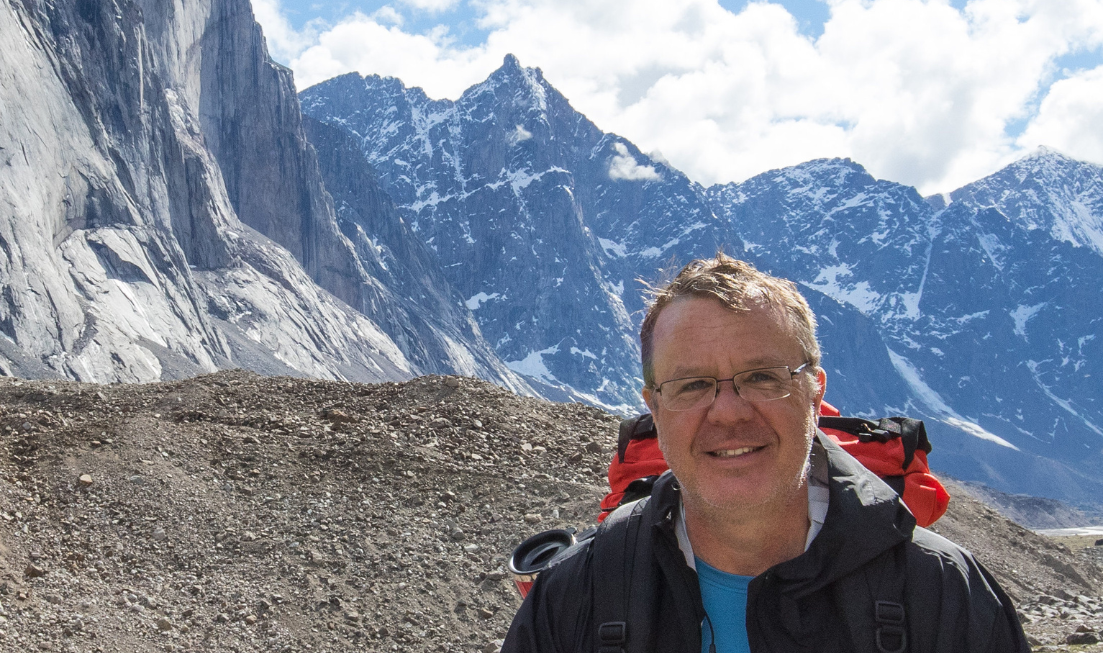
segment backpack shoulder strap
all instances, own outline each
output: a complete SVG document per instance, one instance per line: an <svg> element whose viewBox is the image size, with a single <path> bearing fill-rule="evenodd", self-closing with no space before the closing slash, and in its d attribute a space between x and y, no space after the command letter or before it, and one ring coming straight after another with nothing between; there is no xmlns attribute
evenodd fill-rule
<svg viewBox="0 0 1103 653"><path fill-rule="evenodd" d="M862 569L839 581L836 587L836 600L845 616L855 651L863 653L904 653L908 650L907 619L905 604L906 562L906 545L901 544L882 553Z"/></svg>
<svg viewBox="0 0 1103 653"><path fill-rule="evenodd" d="M620 424L618 438L618 459L622 465L625 461L626 451L631 441L657 437L657 431L650 413L644 413L632 418L623 420Z"/></svg>
<svg viewBox="0 0 1103 653"><path fill-rule="evenodd" d="M640 643L636 642L634 648L629 647L629 606L633 593L633 581L636 568L647 567L647 561L637 564L641 556L649 555L648 537L641 537L644 506L648 503L646 499L621 506L605 519L592 541L592 588L593 623L596 629L594 642L596 653L625 653L630 650L638 650Z"/></svg>

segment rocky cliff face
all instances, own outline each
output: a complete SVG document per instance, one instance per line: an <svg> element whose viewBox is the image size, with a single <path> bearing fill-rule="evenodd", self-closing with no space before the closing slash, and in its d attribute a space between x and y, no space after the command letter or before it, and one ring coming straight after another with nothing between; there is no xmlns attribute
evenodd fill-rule
<svg viewBox="0 0 1103 653"><path fill-rule="evenodd" d="M7 165L0 177L3 296L0 305L0 361L5 373L30 376L59 375L94 381L148 381L238 365L263 372L368 380L406 377L427 370L479 375L531 393L529 386L501 364L480 337L465 307L430 275L421 278L444 303L417 313L416 302L397 294L367 271L356 246L340 229L315 156L305 136L290 73L270 61L247 0L212 0L193 3L126 1L113 6L75 2L46 3L31 1L4 4L1 95L8 111L0 128L0 147Z"/></svg>

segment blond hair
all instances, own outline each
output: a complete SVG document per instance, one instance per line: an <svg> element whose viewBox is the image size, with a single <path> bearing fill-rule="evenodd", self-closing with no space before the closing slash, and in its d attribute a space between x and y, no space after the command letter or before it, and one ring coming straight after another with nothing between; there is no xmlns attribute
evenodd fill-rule
<svg viewBox="0 0 1103 653"><path fill-rule="evenodd" d="M653 332L661 311L678 299L684 297L713 298L732 311L741 312L764 306L782 309L810 367L818 369L822 356L816 336L816 319L806 300L791 281L760 272L753 265L718 252L715 258L694 260L681 269L673 279L664 285L650 288L652 297L640 331L642 367L645 387L654 388L653 351Z"/></svg>

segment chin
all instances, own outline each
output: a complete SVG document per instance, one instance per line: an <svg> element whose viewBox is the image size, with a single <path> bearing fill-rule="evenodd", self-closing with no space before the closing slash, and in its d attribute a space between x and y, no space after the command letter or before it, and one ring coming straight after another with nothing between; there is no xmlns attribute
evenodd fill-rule
<svg viewBox="0 0 1103 653"><path fill-rule="evenodd" d="M698 501L713 510L726 511L740 511L765 507L771 505L782 505L788 503L800 491L806 488L807 470L805 466L800 473L786 481L776 479L772 481L756 482L751 479L741 479L736 483L719 481L706 482L707 489L700 487L683 487L686 494L692 496L690 502Z"/></svg>

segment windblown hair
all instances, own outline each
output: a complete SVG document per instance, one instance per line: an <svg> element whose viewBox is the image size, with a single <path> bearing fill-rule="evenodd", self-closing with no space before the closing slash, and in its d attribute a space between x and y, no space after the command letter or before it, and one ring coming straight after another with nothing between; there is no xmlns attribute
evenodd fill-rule
<svg viewBox="0 0 1103 653"><path fill-rule="evenodd" d="M753 265L718 252L714 259L697 259L688 264L671 280L660 287L650 286L651 300L640 333L642 363L645 386L652 389L655 382L653 366L653 332L661 311L678 299L685 297L712 298L734 312L745 312L757 307L774 307L782 309L786 315L793 333L801 345L805 359L813 368L818 368L821 361L821 352L816 336L816 319L808 303L791 281L760 272Z"/></svg>

